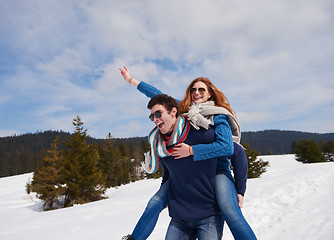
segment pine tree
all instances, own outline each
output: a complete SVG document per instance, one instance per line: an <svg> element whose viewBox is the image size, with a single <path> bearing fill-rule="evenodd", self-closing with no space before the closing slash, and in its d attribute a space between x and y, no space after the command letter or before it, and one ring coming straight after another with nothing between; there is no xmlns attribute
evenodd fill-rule
<svg viewBox="0 0 334 240"><path fill-rule="evenodd" d="M115 139L113 139L112 135L109 133L100 151L100 157L99 167L105 176L106 178L106 186L109 187L113 187L117 186L119 175L118 177L119 169L119 163L118 158L120 158L120 154L117 147L115 147Z"/></svg>
<svg viewBox="0 0 334 240"><path fill-rule="evenodd" d="M320 141L320 144L319 144L322 151L325 157L326 161L334 161L334 141L332 140L330 140L326 142L322 141Z"/></svg>
<svg viewBox="0 0 334 240"><path fill-rule="evenodd" d="M126 184L130 182L131 163L130 156L130 152L128 147L125 143L124 141L121 141L118 146L118 150L120 154L119 159L120 175L120 176L118 184Z"/></svg>
<svg viewBox="0 0 334 240"><path fill-rule="evenodd" d="M297 142L298 141L294 140L293 139L291 149L291 153L296 153L296 150Z"/></svg>
<svg viewBox="0 0 334 240"><path fill-rule="evenodd" d="M303 139L299 141L296 147L296 160L305 163L309 163L324 162L325 160L325 158L323 154L321 149L314 140L305 140Z"/></svg>
<svg viewBox="0 0 334 240"><path fill-rule="evenodd" d="M330 141L325 142L321 140L319 145L320 145L321 150L325 153L334 153L334 141L332 140L328 140Z"/></svg>
<svg viewBox="0 0 334 240"><path fill-rule="evenodd" d="M86 141L88 140L87 130L83 129L81 120L78 115L73 121L75 128L74 134L70 136L67 142L65 142L66 149L64 153L64 167L62 173L66 187L66 193L64 205L66 207L75 204L80 204L98 200L103 198L102 196L106 190L105 185L105 179L101 171L98 169L99 155L98 149L96 145L88 145Z"/></svg>
<svg viewBox="0 0 334 240"><path fill-rule="evenodd" d="M33 178L31 183L27 183L26 188L28 195L31 192L36 192L38 198L44 201L43 206L44 210L49 210L54 209L54 204L59 204L61 200L65 193L65 188L62 184L62 177L60 173L61 172L63 157L61 153L58 149L59 143L58 136L51 145L51 148L47 152L47 156L43 159L41 168L40 168L34 173Z"/></svg>
<svg viewBox="0 0 334 240"><path fill-rule="evenodd" d="M2 157L0 164L0 177L2 177L9 176L10 174L10 170L11 168L9 159L9 155L8 153L4 153L4 155Z"/></svg>
<svg viewBox="0 0 334 240"><path fill-rule="evenodd" d="M248 162L248 174L247 172L248 178L256 178L260 177L260 175L267 171L267 167L269 166L269 162L267 161L265 161L257 157L260 155L259 152L253 149L252 150L248 144L249 143L244 142L243 145L245 149Z"/></svg>

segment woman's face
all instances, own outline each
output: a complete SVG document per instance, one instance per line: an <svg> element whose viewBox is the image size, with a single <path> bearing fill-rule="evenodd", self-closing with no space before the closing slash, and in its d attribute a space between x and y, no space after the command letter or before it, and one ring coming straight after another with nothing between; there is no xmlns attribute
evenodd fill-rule
<svg viewBox="0 0 334 240"><path fill-rule="evenodd" d="M191 98L194 103L202 103L207 102L211 95L208 90L208 88L206 84L200 81L194 84L190 90L190 92Z"/></svg>

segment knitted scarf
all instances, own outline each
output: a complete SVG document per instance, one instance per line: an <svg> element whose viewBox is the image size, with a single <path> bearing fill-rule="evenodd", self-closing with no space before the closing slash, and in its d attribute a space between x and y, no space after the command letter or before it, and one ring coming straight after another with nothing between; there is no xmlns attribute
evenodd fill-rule
<svg viewBox="0 0 334 240"><path fill-rule="evenodd" d="M183 117L179 116L176 120L176 122L173 128L171 136L165 141L157 126L150 133L148 137L149 143L150 143L151 151L144 154L145 156L145 162L141 163L143 168L147 173L151 174L155 172L159 169L160 163L160 158L171 156L172 149L167 150L167 147L171 147L179 143L182 143L186 138L189 132L190 126L189 122Z"/></svg>
<svg viewBox="0 0 334 240"><path fill-rule="evenodd" d="M239 144L240 144L241 134L241 132L239 124L235 117L225 108L215 106L213 101L207 101L209 102L195 104L197 103L192 103L188 112L181 115L185 116L193 127L198 130L200 126L206 129L207 129L212 125L214 124L213 120L213 116L218 114L222 114L227 116L227 120L232 131L232 133L233 141Z"/></svg>

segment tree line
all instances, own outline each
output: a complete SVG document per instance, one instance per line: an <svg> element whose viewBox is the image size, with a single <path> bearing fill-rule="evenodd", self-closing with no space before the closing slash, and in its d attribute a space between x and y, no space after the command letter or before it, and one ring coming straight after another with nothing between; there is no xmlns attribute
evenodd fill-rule
<svg viewBox="0 0 334 240"><path fill-rule="evenodd" d="M140 164L143 160L144 152L150 151L150 147L147 141L142 141L136 145L127 145L121 141L117 146L115 141L109 133L103 144L97 144L96 142L88 143L89 136L79 116L72 121L75 128L74 133L61 143L58 135L54 140L41 161L37 163L37 168L34 172L32 179L27 182L26 186L26 190L28 194L35 192L42 201L44 210L50 210L55 208L72 206L74 204L81 204L102 199L107 188L112 187L146 178L157 178L162 176L162 169L151 175L146 174L142 169ZM246 152L248 160L248 176L251 178L258 177L265 172L269 163L258 158L259 153L255 150L250 149L249 145L245 143Z"/></svg>
<svg viewBox="0 0 334 240"><path fill-rule="evenodd" d="M264 131L250 132L242 132L242 136L241 141L246 142L250 145L252 149L256 149L261 155L268 155L272 154L277 155L294 153L293 146L294 142L298 142L301 140L314 140L318 145L321 141L323 142L334 141L334 133L314 133L297 131L275 130L262 130Z"/></svg>
<svg viewBox="0 0 334 240"><path fill-rule="evenodd" d="M0 138L0 177L11 176L26 173L34 172L39 166L56 137L59 139L59 149L62 150L66 147L64 143L72 134L61 131L43 131L45 132L29 133L17 136L5 137ZM133 138L113 138L112 140L116 149L121 149L120 152L127 153L126 157L133 159L143 158L138 156L138 152L144 152L148 145L146 137L135 137ZM100 152L102 147L108 139L97 139L87 136L87 144L96 144Z"/></svg>
<svg viewBox="0 0 334 240"><path fill-rule="evenodd" d="M28 194L35 192L40 199L44 202L43 206L44 210L50 210L55 208L72 206L74 204L81 204L102 199L107 188L117 186L141 179L161 176L161 171L151 175L147 175L142 171L140 162L143 161L144 152L149 150L148 142L142 142L138 145L130 145L131 148L122 141L116 146L115 141L109 133L105 141L100 145L95 142L89 144L87 130L83 128L83 123L78 115L73 121L75 129L74 134L70 135L63 143L62 149L60 149L60 143L58 135L46 152L46 156L39 162L31 180L26 185L26 190Z"/></svg>
<svg viewBox="0 0 334 240"><path fill-rule="evenodd" d="M64 149L64 143L71 135L70 133L61 131L45 131L43 132L31 133L15 136L0 138L0 177L3 177L32 172L36 170L39 164L47 153L47 151L55 138L59 137L59 148ZM301 140L314 140L316 144L325 143L329 141L334 141L334 133L320 134L294 131L272 130L254 132L242 132L242 143L247 142L250 148L256 150L260 155L269 154L284 154L295 153L294 145ZM115 148L120 148L121 152L125 154L127 158L134 159L136 165L144 156L139 156L141 152L144 152L148 145L147 141L147 137L136 137L132 138L112 138ZM107 139L96 139L88 136L87 143L91 144L93 143L97 145L102 155L101 149ZM325 149L324 153L331 152ZM331 156L327 154L327 158Z"/></svg>
<svg viewBox="0 0 334 240"><path fill-rule="evenodd" d="M122 140L117 142L109 133L106 139L101 141L91 139L83 127L83 123L78 115L73 121L75 129L74 133L66 136L63 132L59 132L47 150L43 151L43 138L38 141L34 142L33 147L38 150L39 154L43 155L42 159L30 166L25 160L26 166L35 167L33 178L27 183L26 188L27 193L35 192L39 198L44 201L43 209L48 210L61 206L65 207L103 199L106 188L118 186L139 180L140 179L161 177L163 171L159 170L156 174L150 175L146 174L141 168L141 163L144 159L144 153L150 149L147 139L142 139L134 145L130 140L126 143ZM297 160L308 163L312 162L329 161L333 161L334 141L320 141L319 145L313 140L302 140L298 142L293 141L291 150L297 154ZM248 178L256 178L266 171L270 163L259 158L260 153L256 149L252 149L248 143L242 142L245 148L248 161ZM22 148L20 141L17 141L17 147Z"/></svg>

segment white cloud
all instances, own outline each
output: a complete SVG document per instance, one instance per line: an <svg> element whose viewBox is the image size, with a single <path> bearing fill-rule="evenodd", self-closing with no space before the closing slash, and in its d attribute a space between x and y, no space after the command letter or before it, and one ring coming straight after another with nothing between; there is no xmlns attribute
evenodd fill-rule
<svg viewBox="0 0 334 240"><path fill-rule="evenodd" d="M241 125L243 124L255 122L260 123L266 122L269 120L273 120L274 116L275 118L275 113L271 112L259 112L256 111L252 112L240 112L237 114L238 120Z"/></svg>
<svg viewBox="0 0 334 240"><path fill-rule="evenodd" d="M72 49L65 48L63 52L59 55L55 56L50 62L37 64L36 68L41 71L48 75L50 75L54 77L61 78L69 79L71 77L67 76L75 72L77 76L89 70L89 69L82 61L82 57L76 50Z"/></svg>
<svg viewBox="0 0 334 240"><path fill-rule="evenodd" d="M0 20L5 23L0 26L0 50L6 50L0 59L3 65L0 69L1 84L8 92L0 98L0 107L4 108L11 104L13 108L24 108L41 118L40 128L66 127L69 116L73 117L77 111L85 116L94 133L105 136L104 129L112 129L121 135L122 129L114 129L119 126L119 118L125 126L128 121L138 129L138 134L149 126L145 112L148 99L123 80L117 68L126 65L136 79L148 82L164 92L177 98L182 98L189 82L199 76L209 77L228 97L240 120L248 130L261 129L265 126L280 127L281 122L292 125L308 112L324 114L333 101L333 60L334 51L333 12L334 2L329 0L266 1L262 0L252 2L244 0L232 1L202 0L194 2L189 0L177 1L108 0L94 1L15 1L1 3ZM299 125L309 129L317 125L308 117ZM143 122L145 127L139 128L135 121ZM11 69L6 72L1 69Z"/></svg>

